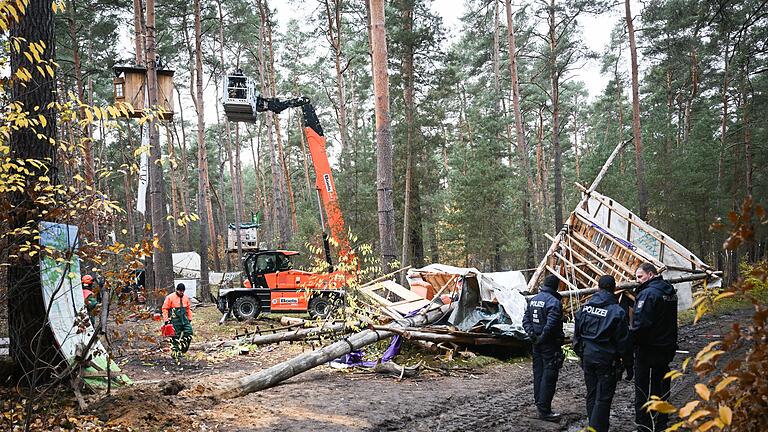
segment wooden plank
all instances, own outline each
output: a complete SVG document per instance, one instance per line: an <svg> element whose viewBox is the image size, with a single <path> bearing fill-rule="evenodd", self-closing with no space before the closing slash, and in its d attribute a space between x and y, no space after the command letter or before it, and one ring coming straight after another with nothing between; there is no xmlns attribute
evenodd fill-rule
<svg viewBox="0 0 768 432"><path fill-rule="evenodd" d="M577 233L574 233L573 237L580 246L590 255L596 260L608 266L617 274L621 274L630 273L634 275L633 270L628 269L623 266L622 263L606 262L603 258L610 258L610 256L606 256L602 258L595 253L605 253L603 250L591 247L595 245L586 238ZM579 254L581 259L588 263L590 261Z"/></svg>
<svg viewBox="0 0 768 432"><path fill-rule="evenodd" d="M584 250L596 260L601 264L607 267L616 275L624 275L626 276L631 274L634 278L634 273L630 271L622 271L622 269L611 264L612 263L607 262L596 255L589 249L585 247ZM601 269L592 264L590 260L574 250L571 252L575 254L594 271L599 274L609 274L605 269Z"/></svg>
<svg viewBox="0 0 768 432"><path fill-rule="evenodd" d="M586 219L583 215L579 215L579 217L584 223L588 225L591 230L598 232L608 239L620 248L628 250L640 257L640 260L647 261L652 263L658 267L662 267L665 265L656 259L656 258L646 254L643 250L632 250L617 240L617 239L610 235L606 235L598 230L598 229L591 226L592 222Z"/></svg>
<svg viewBox="0 0 768 432"><path fill-rule="evenodd" d="M556 257L557 256L567 264L581 274L586 278L592 283L596 285L597 284L597 280L588 275L587 273L582 270L576 265L572 262L557 252L555 252Z"/></svg>
<svg viewBox="0 0 768 432"><path fill-rule="evenodd" d="M610 236L604 236L610 239L621 249L625 250L629 253L636 257L637 260L641 262L649 261L658 267L662 267L665 265L663 263L659 262L654 258L649 258L646 256L641 255L638 251L633 251L617 241L617 240ZM595 245L588 238L581 236L581 239L579 235L575 233L574 238L581 240L582 243L586 242ZM630 273L634 274L635 269L629 268L625 269ZM601 253L607 253L604 249L595 249ZM625 264L623 261L616 264ZM605 258L612 257L609 254ZM591 228L595 231L598 229Z"/></svg>

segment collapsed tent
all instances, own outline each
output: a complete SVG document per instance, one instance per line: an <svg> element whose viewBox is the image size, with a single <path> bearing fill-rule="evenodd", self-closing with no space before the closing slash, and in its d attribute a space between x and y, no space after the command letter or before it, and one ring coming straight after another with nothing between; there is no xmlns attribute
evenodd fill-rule
<svg viewBox="0 0 768 432"><path fill-rule="evenodd" d="M645 222L615 200L580 186L584 194L582 201L570 215L566 224L556 238L549 238L554 242L528 283L527 290L534 293L546 271L557 276L568 290L577 290L597 286L597 281L601 275L613 275L618 283L634 281L636 268L644 262L649 262L658 268L666 280L689 274L702 274L708 281L709 286L720 286L721 281L714 270L691 252L664 233ZM692 305L692 281L675 284L678 294L678 307L685 310Z"/></svg>
<svg viewBox="0 0 768 432"><path fill-rule="evenodd" d="M526 307L526 300L519 291L525 287L524 278L520 272L483 273L475 268L462 268L439 264L433 264L422 268L409 270L407 276L411 290L427 284L435 290L434 298L446 293L452 301L456 301L457 305L446 319L447 324L465 332L476 330L481 327L488 333L512 337L523 340L528 339L521 324Z"/></svg>

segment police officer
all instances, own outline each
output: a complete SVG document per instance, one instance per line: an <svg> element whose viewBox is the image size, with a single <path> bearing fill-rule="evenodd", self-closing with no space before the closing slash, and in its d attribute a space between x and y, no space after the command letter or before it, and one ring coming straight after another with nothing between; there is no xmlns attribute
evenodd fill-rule
<svg viewBox="0 0 768 432"><path fill-rule="evenodd" d="M607 432L609 428L610 409L617 382L626 369L629 380L631 379L633 359L632 354L632 345L629 338L629 326L627 314L618 303L614 293L616 282L613 276L605 275L598 280L599 289L581 309L576 315L573 340L574 350L581 359L587 390L586 408L590 427L597 432Z"/></svg>
<svg viewBox="0 0 768 432"><path fill-rule="evenodd" d="M551 404L555 392L559 371L562 366L564 358L561 347L564 340L561 295L557 292L559 281L555 275L549 275L545 279L539 293L534 296L529 303L523 318L523 325L526 332L533 342L533 351L534 397L539 416L542 420L557 422L561 415L552 411Z"/></svg>
<svg viewBox="0 0 768 432"><path fill-rule="evenodd" d="M640 284L635 302L631 332L635 345L635 403L636 423L639 431L663 430L667 427L668 415L659 413L649 413L642 407L653 395L657 396L664 400L668 399L670 388L670 378L665 378L677 347L677 295L673 286L658 275L657 269L651 263L643 263L636 271L636 278Z"/></svg>

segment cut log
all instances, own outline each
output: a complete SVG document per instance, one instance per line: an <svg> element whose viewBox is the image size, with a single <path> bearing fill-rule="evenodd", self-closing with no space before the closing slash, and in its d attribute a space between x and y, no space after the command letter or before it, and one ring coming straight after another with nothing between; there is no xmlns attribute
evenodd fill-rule
<svg viewBox="0 0 768 432"><path fill-rule="evenodd" d="M304 324L306 320L302 319L302 318L286 316L282 316L280 319L281 324L288 325L300 324Z"/></svg>
<svg viewBox="0 0 768 432"><path fill-rule="evenodd" d="M319 349L302 354L292 359L278 364L252 375L241 378L238 382L217 392L216 396L220 398L236 398L271 387L294 376L346 354L378 341L395 335L394 331L366 329ZM456 307L454 303L404 320L406 326L417 327L437 321L448 314ZM387 327L395 330L404 327L398 323L394 323Z"/></svg>

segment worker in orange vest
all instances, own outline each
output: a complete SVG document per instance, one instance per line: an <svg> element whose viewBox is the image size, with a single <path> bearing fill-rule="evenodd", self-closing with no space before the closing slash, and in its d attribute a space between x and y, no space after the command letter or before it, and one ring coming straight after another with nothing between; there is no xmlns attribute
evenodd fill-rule
<svg viewBox="0 0 768 432"><path fill-rule="evenodd" d="M94 279L91 275L84 275L81 279L84 302L85 307L92 325L93 325L94 321L94 311L98 304L96 297L92 291Z"/></svg>
<svg viewBox="0 0 768 432"><path fill-rule="evenodd" d="M185 284L179 283L176 287L176 291L166 296L162 309L162 313L163 319L166 324L172 324L174 328L175 334L171 339L172 357L178 361L182 355L188 351L192 339L193 333L191 322L192 318L191 305L189 297L185 293Z"/></svg>

